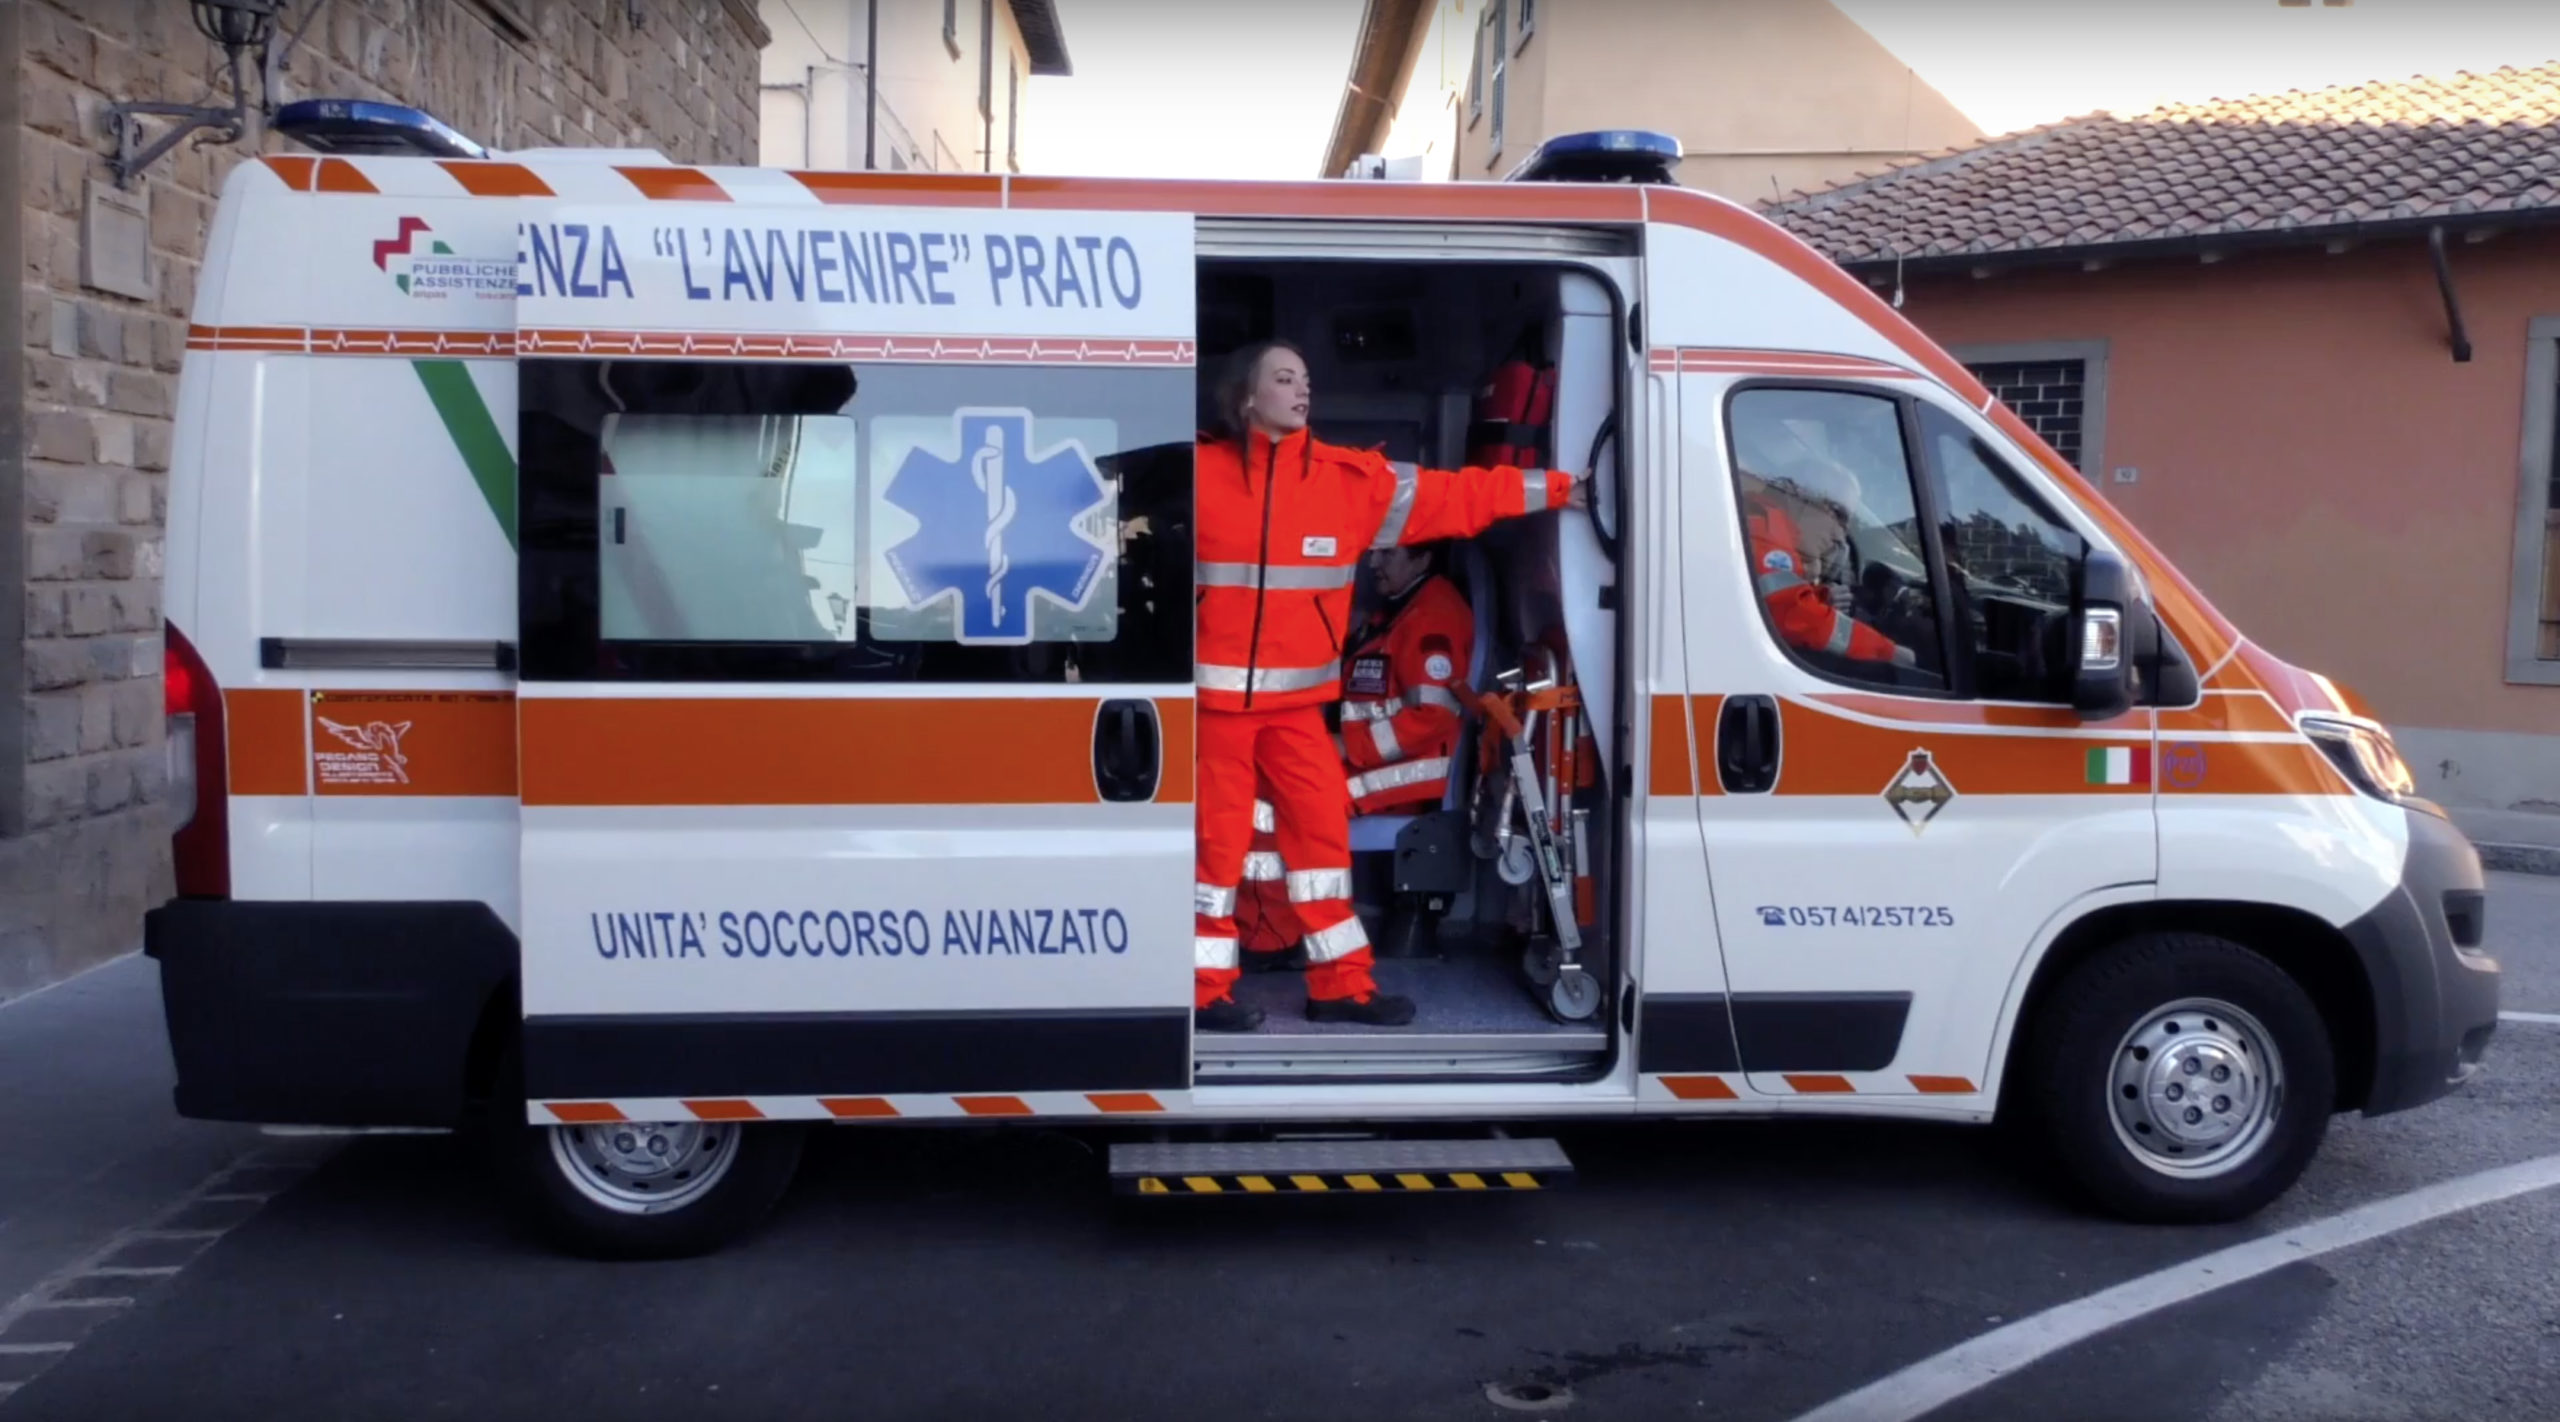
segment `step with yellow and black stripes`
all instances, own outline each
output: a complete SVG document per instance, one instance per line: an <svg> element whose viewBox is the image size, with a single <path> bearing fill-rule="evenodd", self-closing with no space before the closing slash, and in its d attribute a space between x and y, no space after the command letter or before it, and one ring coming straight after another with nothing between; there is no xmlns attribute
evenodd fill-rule
<svg viewBox="0 0 2560 1422"><path fill-rule="evenodd" d="M1110 1172L1120 1193L1168 1197L1446 1192L1457 1193L1549 1190L1570 1179L1573 1165L1553 1139L1504 1139L1436 1140L1344 1139L1118 1144L1111 1148Z"/></svg>

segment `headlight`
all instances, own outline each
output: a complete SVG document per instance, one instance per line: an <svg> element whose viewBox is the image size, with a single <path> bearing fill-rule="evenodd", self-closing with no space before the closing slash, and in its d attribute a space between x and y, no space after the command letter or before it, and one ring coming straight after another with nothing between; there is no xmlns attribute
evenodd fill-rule
<svg viewBox="0 0 2560 1422"><path fill-rule="evenodd" d="M2302 717L2300 728L2350 782L2362 792L2385 801L2439 814L2433 803L2417 798L2415 780L2388 733L2380 728L2354 722L2317 717Z"/></svg>

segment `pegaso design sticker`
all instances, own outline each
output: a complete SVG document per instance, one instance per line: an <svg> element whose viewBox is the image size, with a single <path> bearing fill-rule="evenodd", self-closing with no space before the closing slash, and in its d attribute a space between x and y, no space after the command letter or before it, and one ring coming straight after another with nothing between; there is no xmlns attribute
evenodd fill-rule
<svg viewBox="0 0 2560 1422"><path fill-rule="evenodd" d="M959 613L956 641L974 645L1022 645L1033 641L1032 601L1035 596L1075 613L1092 601L1105 565L1105 550L1080 525L1111 496L1080 440L1070 439L1036 449L1033 417L1027 409L962 409L953 414L950 453L919 444L908 451L883 492L886 500L917 520L917 530L888 550L885 561L911 606L954 603Z"/></svg>
<svg viewBox="0 0 2560 1422"><path fill-rule="evenodd" d="M1933 754L1923 748L1910 751L1906 762L1884 789L1883 797L1890 808L1918 835L1957 795L1956 790L1935 764Z"/></svg>

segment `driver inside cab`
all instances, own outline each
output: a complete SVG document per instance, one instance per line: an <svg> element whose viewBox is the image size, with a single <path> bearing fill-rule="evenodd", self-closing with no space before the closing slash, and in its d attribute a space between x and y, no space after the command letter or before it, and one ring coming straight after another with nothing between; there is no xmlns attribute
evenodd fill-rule
<svg viewBox="0 0 2560 1422"><path fill-rule="evenodd" d="M1862 512L1858 481L1847 469L1792 440L1761 437L1736 450L1754 586L1784 641L1799 649L1899 667L1917 666L1917 654L1834 603L1833 571L1844 570L1851 552L1850 529Z"/></svg>

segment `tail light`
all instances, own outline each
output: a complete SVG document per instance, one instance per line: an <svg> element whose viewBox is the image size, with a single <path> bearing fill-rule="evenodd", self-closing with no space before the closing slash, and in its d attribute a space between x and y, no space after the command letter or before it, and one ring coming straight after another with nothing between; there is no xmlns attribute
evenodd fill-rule
<svg viewBox="0 0 2560 1422"><path fill-rule="evenodd" d="M173 858L177 893L186 898L227 898L229 894L227 775L223 706L220 689L201 656L176 626L165 630L164 681L167 722L168 783L174 810Z"/></svg>

